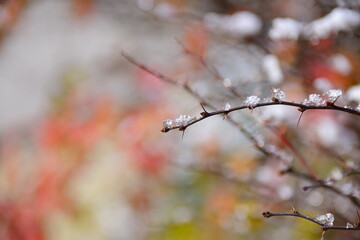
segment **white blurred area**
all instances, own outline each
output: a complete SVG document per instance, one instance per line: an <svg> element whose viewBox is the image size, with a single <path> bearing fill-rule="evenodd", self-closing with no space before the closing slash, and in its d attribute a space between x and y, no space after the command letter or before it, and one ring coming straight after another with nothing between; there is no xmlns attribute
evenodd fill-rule
<svg viewBox="0 0 360 240"><path fill-rule="evenodd" d="M119 102L119 107L126 107L137 102L137 91L133 76L135 68L120 55L123 50L145 62L162 65L168 58L179 53L173 40L180 28L155 20L139 9L136 2L131 0L111 1L95 1L94 11L84 17L75 16L71 0L39 0L27 2L17 22L5 36L0 46L0 136L15 130L32 128L51 110L54 104L52 98L61 92L62 85L69 74L73 81L80 83L80 92L92 96L109 94ZM72 181L69 192L74 203L89 215L89 219L75 225L73 217L60 211L51 215L46 227L50 239L143 239L147 229L142 216L131 208L124 192L136 189L136 183L140 178L127 161L132 157L126 155L126 151L122 152L112 142L105 142L88 154L92 157Z"/></svg>
<svg viewBox="0 0 360 240"><path fill-rule="evenodd" d="M58 91L60 79L71 69L78 73L77 79L86 78L90 83L90 88L95 91L107 91L112 92L118 97L122 95L130 96L132 85L127 82L126 78L121 78L130 72L126 69L130 65L119 55L123 49L142 59L150 59L154 62L163 60L166 53L170 56L177 50L172 39L177 33L177 27L162 24L161 28L156 28L152 25L154 21L149 21L147 15L138 8L136 1L127 0L115 1L100 1L96 2L94 11L82 18L76 17L72 10L72 2L67 0L38 0L28 2L15 25L6 35L1 44L0 59L0 134L15 128L31 125L45 113L51 103L48 99ZM162 58L158 58L158 52L162 52Z"/></svg>

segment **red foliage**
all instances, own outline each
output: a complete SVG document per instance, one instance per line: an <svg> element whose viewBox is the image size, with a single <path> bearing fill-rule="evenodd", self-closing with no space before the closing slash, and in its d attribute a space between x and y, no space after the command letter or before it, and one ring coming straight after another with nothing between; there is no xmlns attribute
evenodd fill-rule
<svg viewBox="0 0 360 240"><path fill-rule="evenodd" d="M91 13L93 8L93 4L94 4L93 0L73 0L73 5L76 16L81 17L82 17Z"/></svg>
<svg viewBox="0 0 360 240"><path fill-rule="evenodd" d="M153 127L157 125L162 121L164 113L163 110L150 104L151 105L146 105L139 109L128 112L127 117L122 122L120 126L121 137L120 142L121 147L123 147L128 150L131 157L134 161L134 163L139 169L145 173L154 174L156 175L163 167L166 161L167 156L166 147L162 146L157 147L154 144L154 136L160 136L160 125L158 129ZM160 139L156 141L160 143Z"/></svg>
<svg viewBox="0 0 360 240"><path fill-rule="evenodd" d="M200 59L203 59L206 53L207 48L208 46L208 42L209 36L207 31L203 24L197 23L190 23L185 30L184 35L184 46L186 51L192 55L193 55Z"/></svg>

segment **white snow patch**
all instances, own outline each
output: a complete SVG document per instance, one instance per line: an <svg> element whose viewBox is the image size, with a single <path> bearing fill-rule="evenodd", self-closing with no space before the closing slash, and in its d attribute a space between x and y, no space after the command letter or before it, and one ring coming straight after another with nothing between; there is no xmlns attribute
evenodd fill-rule
<svg viewBox="0 0 360 240"><path fill-rule="evenodd" d="M349 60L342 54L333 54L329 59L329 63L332 68L339 73L343 75L347 75L351 73L352 69L352 66Z"/></svg>
<svg viewBox="0 0 360 240"><path fill-rule="evenodd" d="M315 88L317 88L319 90L324 92L329 90L333 88L332 84L330 82L327 78L321 77L314 79L314 84Z"/></svg>
<svg viewBox="0 0 360 240"><path fill-rule="evenodd" d="M321 18L315 20L311 22L305 26L304 33L309 39L328 38L327 37L332 34L336 34L342 31L348 31L360 25L360 13L357 11L339 7L334 9L328 14Z"/></svg>
<svg viewBox="0 0 360 240"><path fill-rule="evenodd" d="M360 85L356 85L352 87L346 92L346 96L349 101L356 101L360 103Z"/></svg>
<svg viewBox="0 0 360 240"><path fill-rule="evenodd" d="M332 146L337 145L338 141L339 141L339 137L341 134L341 130L336 122L330 118L324 118L318 125L315 130L316 133L321 143L328 147Z"/></svg>
<svg viewBox="0 0 360 240"><path fill-rule="evenodd" d="M272 20L272 26L268 33L270 38L273 40L286 39L292 39L297 40L299 37L303 28L304 24L293 19L289 18L277 18Z"/></svg>
<svg viewBox="0 0 360 240"><path fill-rule="evenodd" d="M255 35L259 33L262 27L262 23L260 18L252 12L245 11L241 11L230 15L224 15L213 13L207 13L204 18L204 22L207 27L212 30L217 30L235 37L242 37L251 36Z"/></svg>
<svg viewBox="0 0 360 240"><path fill-rule="evenodd" d="M274 55L269 54L269 55L264 56L262 64L264 70L268 77L269 82L273 85L276 85L282 82L283 78L283 75L278 58Z"/></svg>

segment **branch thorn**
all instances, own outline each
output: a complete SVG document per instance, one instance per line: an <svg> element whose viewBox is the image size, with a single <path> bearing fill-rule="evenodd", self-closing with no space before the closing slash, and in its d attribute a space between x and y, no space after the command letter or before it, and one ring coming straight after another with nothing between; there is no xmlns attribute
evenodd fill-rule
<svg viewBox="0 0 360 240"><path fill-rule="evenodd" d="M298 127L299 124L305 110L302 110L296 125Z"/></svg>
<svg viewBox="0 0 360 240"><path fill-rule="evenodd" d="M179 128L179 131L182 131L182 140L184 138L185 130L186 130L186 126L183 126Z"/></svg>
<svg viewBox="0 0 360 240"><path fill-rule="evenodd" d="M205 108L204 104L202 103L200 103L200 105L203 110L204 111L199 114L204 117L205 117L209 115L209 113Z"/></svg>

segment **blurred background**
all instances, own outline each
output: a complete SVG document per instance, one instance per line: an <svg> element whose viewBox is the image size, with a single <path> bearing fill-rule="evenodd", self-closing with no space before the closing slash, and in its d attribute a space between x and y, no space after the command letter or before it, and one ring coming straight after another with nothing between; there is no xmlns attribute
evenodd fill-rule
<svg viewBox="0 0 360 240"><path fill-rule="evenodd" d="M332 99L321 93L338 88L343 92L336 103L360 111L360 3L356 0L306 1L289 0L258 1L248 0L2 0L0 10L0 239L46 240L91 239L152 239L321 239L321 229L313 223L293 218L262 218L263 211L289 212L292 207L307 215L313 216L331 213L335 216L334 225L354 224L358 217L357 210L360 206L359 159L360 122L358 116L331 111L305 111L298 125L300 111L283 105L231 113L233 124L221 116L209 118L188 128L184 134L177 131L162 133L163 119L174 119L183 114L198 118L201 111L200 101L209 110L241 105L248 95L254 95L267 102L273 95L271 88L280 88L285 92L287 101L303 102L312 93L319 93L322 99ZM123 50L138 61L172 78L175 84L169 84L136 67L122 56ZM357 231L328 231L324 239L360 239ZM337 192L292 173L290 169L308 176L314 175ZM184 85L194 90L190 94Z"/></svg>

